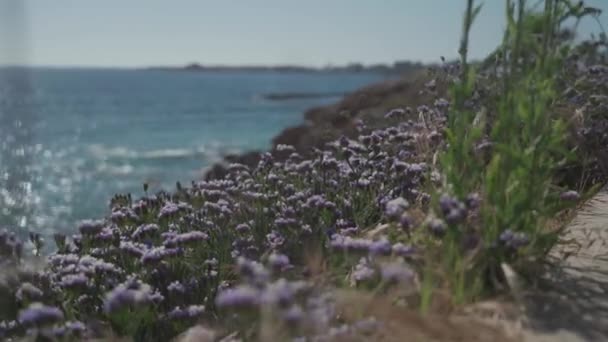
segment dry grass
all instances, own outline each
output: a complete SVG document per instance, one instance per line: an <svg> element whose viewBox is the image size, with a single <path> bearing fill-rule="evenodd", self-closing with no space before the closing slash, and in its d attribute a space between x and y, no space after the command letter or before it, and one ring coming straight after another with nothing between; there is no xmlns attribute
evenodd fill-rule
<svg viewBox="0 0 608 342"><path fill-rule="evenodd" d="M395 305L390 292L379 297L357 291L341 291L338 296L338 304L346 322L353 322L365 316L372 316L384 323L383 328L371 335L359 337L358 341L435 341L439 342L456 341L493 341L497 342L506 341L517 341L499 326L486 323L470 315L455 315L429 314L424 316L413 310Z"/></svg>

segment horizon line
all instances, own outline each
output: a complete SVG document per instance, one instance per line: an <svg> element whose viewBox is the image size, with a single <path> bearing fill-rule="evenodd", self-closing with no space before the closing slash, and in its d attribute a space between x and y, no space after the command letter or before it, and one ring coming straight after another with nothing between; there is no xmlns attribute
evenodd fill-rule
<svg viewBox="0 0 608 342"><path fill-rule="evenodd" d="M10 63L4 64L0 63L0 68L38 68L61 69L134 69L167 68L183 68L194 65L206 68L275 68L288 67L312 69L343 68L355 65L360 65L367 68L377 66L384 66L393 67L395 63L408 62L413 64L430 65L437 64L440 62L439 57L436 62L430 61L413 60L403 59L390 62L383 62L365 63L361 62L333 63L327 63L322 65L316 64L309 64L271 63L265 64L259 63L247 64L225 63L227 64L215 63L187 62L180 64L169 64L129 65L92 65L80 64L76 65L68 64L18 64ZM447 62L452 59L446 59Z"/></svg>

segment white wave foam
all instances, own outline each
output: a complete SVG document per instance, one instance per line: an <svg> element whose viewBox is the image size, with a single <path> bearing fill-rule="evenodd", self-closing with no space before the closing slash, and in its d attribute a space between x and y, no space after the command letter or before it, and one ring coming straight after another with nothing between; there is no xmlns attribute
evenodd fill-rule
<svg viewBox="0 0 608 342"><path fill-rule="evenodd" d="M143 152L139 155L140 158L147 159L152 159L173 158L182 158L191 156L196 155L197 151L188 149L157 149L159 150L154 150Z"/></svg>
<svg viewBox="0 0 608 342"><path fill-rule="evenodd" d="M114 147L112 148L97 144L94 144L89 146L88 150L93 156L99 159L118 158L132 158L137 157L137 152L129 149L125 147Z"/></svg>
<svg viewBox="0 0 608 342"><path fill-rule="evenodd" d="M96 144L88 146L88 151L94 158L103 160L114 159L179 159L200 157L208 161L217 159L227 151L234 153L239 151L237 149L226 147L216 142L191 148L171 148L142 151L138 151L124 147L108 147Z"/></svg>
<svg viewBox="0 0 608 342"><path fill-rule="evenodd" d="M103 173L111 175L121 176L128 175L134 172L134 170L135 170L133 166L129 164L117 165L112 165L105 163L103 163L98 167L97 172Z"/></svg>

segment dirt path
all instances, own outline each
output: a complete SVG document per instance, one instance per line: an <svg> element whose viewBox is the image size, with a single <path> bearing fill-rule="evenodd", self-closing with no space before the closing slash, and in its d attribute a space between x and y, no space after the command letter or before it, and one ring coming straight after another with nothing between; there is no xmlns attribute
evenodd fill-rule
<svg viewBox="0 0 608 342"><path fill-rule="evenodd" d="M551 254L552 258L558 262L558 266L543 277L539 289L525 296L525 304L529 327L540 333L553 333L561 331L558 335L563 339L551 339L565 341L608 341L608 187L605 187L581 209L566 231L564 238L569 244L557 247ZM576 338L573 333L581 337Z"/></svg>

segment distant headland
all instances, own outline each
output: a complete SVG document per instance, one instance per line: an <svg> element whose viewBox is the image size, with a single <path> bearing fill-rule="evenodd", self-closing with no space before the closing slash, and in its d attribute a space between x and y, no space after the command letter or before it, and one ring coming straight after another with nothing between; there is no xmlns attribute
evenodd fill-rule
<svg viewBox="0 0 608 342"><path fill-rule="evenodd" d="M229 65L204 65L197 63L192 63L182 66L156 66L145 68L145 70L179 71L192 72L203 72L207 71L222 72L266 72L289 73L366 73L403 74L423 68L426 65L420 62L404 61L398 61L391 64L380 64L364 65L360 63L353 63L342 66L312 67L293 65L274 65L269 66L257 65L227 66Z"/></svg>

